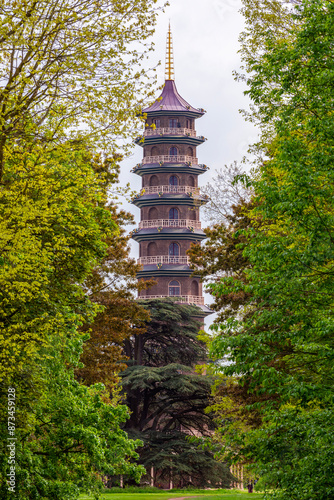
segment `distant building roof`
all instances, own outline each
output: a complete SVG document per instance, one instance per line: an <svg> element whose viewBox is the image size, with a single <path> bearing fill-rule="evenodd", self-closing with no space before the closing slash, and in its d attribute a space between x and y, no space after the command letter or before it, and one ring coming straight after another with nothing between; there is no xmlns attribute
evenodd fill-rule
<svg viewBox="0 0 334 500"><path fill-rule="evenodd" d="M153 103L150 107L143 109L143 113L148 113L162 111L187 112L194 113L199 116L203 115L206 112L202 109L198 109L193 107L186 101L181 97L176 88L174 80L166 80L161 96Z"/></svg>

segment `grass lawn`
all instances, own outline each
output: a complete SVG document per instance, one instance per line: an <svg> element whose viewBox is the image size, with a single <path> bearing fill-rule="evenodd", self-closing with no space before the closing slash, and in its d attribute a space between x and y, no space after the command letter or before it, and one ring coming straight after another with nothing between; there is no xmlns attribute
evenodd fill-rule
<svg viewBox="0 0 334 500"><path fill-rule="evenodd" d="M189 498L193 497L196 500L260 500L263 498L262 494L253 493L251 494L239 490L219 490L213 491L201 490L196 490L193 492L186 491L168 492L164 491L158 492L118 492L104 493L101 498L104 500L167 500L173 498L180 498L184 497ZM79 500L92 500L92 497L85 495L81 495Z"/></svg>

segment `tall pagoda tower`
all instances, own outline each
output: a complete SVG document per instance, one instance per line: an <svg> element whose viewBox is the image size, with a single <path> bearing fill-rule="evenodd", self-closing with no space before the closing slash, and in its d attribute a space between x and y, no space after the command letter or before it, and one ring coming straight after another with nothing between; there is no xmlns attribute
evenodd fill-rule
<svg viewBox="0 0 334 500"><path fill-rule="evenodd" d="M172 40L170 25L167 37L165 83L161 96L149 107L142 110L146 117L144 135L136 140L137 144L143 147L143 160L132 171L142 177L142 190L131 202L141 209L141 220L138 228L132 232L132 238L139 243L139 261L144 268L137 274L138 278L150 279L155 278L158 284L140 293L139 299L173 297L182 302L198 305L200 317L212 312L204 303L200 278L192 275L194 271L190 268L187 252L192 242L199 242L205 238L205 234L202 230L199 215L199 206L207 201L201 194L198 185L198 176L206 171L208 167L198 163L196 148L206 140L203 136L198 136L195 130L195 120L206 112L202 109L194 108L179 95L175 85Z"/></svg>

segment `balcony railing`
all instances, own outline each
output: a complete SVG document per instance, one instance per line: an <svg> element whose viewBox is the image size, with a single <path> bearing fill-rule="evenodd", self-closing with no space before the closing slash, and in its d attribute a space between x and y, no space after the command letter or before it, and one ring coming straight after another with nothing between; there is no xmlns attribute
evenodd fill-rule
<svg viewBox="0 0 334 500"><path fill-rule="evenodd" d="M187 256L177 256L161 255L159 256L149 256L141 257L138 259L138 263L143 265L156 264L184 264L188 265L190 261L189 257Z"/></svg>
<svg viewBox="0 0 334 500"><path fill-rule="evenodd" d="M196 187L187 186L183 186L175 185L177 186L169 185L164 185L162 186L146 186L141 190L140 194L141 196L145 194L174 193L185 193L190 195L190 194L198 196L200 195L200 188Z"/></svg>
<svg viewBox="0 0 334 500"><path fill-rule="evenodd" d="M186 128L158 128L154 129L150 127L146 128L144 132L144 136L168 135L180 135L187 136L196 137L196 131L192 129Z"/></svg>
<svg viewBox="0 0 334 500"><path fill-rule="evenodd" d="M198 160L196 157L184 155L158 155L156 156L145 156L142 161L143 164L158 163L187 163L191 164L198 165Z"/></svg>
<svg viewBox="0 0 334 500"><path fill-rule="evenodd" d="M187 295L189 296L176 296L156 295L147 295L145 296L140 296L137 298L141 300L144 299L148 300L153 299L167 298L178 299L175 301L191 304L199 304L204 305L204 298L201 296Z"/></svg>
<svg viewBox="0 0 334 500"><path fill-rule="evenodd" d="M188 219L154 219L150 220L144 220L139 223L139 229L152 228L158 228L169 227L186 227L192 230L195 229L201 229L201 223L202 222Z"/></svg>

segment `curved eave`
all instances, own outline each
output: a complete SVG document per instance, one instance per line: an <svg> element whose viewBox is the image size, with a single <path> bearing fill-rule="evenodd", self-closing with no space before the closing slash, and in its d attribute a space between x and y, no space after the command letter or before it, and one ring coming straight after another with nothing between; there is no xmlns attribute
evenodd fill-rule
<svg viewBox="0 0 334 500"><path fill-rule="evenodd" d="M184 229L166 228L162 229L160 232L155 228L148 228L139 230L131 235L132 239L138 242L150 240L155 239L178 239L195 241L199 241L205 239L206 237L205 233L201 230L196 230L193 232L184 227Z"/></svg>
<svg viewBox="0 0 334 500"><path fill-rule="evenodd" d="M214 313L214 311L210 309L207 305L202 305L196 304L196 305L200 310L201 311L198 316L201 317L205 317L209 315Z"/></svg>
<svg viewBox="0 0 334 500"><path fill-rule="evenodd" d="M139 137L134 140L136 144L142 147L149 145L162 144L162 143L169 144L184 144L196 147L197 146L205 142L206 138L202 137L184 136L177 136L169 135L171 136L163 135L157 135L155 136L151 136L143 138L144 137Z"/></svg>
<svg viewBox="0 0 334 500"><path fill-rule="evenodd" d="M194 270L189 267L190 266L184 265L163 265L159 268L155 265L145 265L142 270L137 273L137 278L146 278L163 277L163 276L167 277L171 276L184 277L194 276Z"/></svg>
<svg viewBox="0 0 334 500"><path fill-rule="evenodd" d="M184 164L180 164L164 163L162 166L158 163L150 164L142 164L139 166L133 168L132 172L140 176L147 174L161 173L162 172L172 173L176 172L183 173L198 175L205 173L208 169L208 167L204 168L203 166L197 165L193 165L189 166Z"/></svg>
<svg viewBox="0 0 334 500"><path fill-rule="evenodd" d="M160 205L168 205L175 204L189 206L201 206L207 203L208 201L207 199L200 197L191 197L184 194L179 195L173 194L163 194L160 198L158 194L154 194L150 195L144 195L130 202L139 208L147 206Z"/></svg>
<svg viewBox="0 0 334 500"><path fill-rule="evenodd" d="M156 117L167 116L173 117L184 116L182 117L197 119L202 117L205 113L206 112L187 110L172 110L160 109L162 110L147 111L143 110L142 115L144 114L148 117L152 118Z"/></svg>

